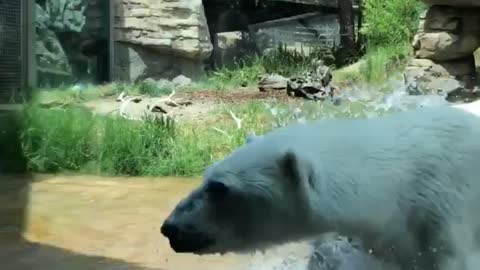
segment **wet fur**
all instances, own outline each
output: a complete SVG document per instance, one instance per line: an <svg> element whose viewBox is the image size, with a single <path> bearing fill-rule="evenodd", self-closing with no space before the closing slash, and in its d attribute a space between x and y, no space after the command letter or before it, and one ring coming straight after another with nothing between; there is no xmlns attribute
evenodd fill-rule
<svg viewBox="0 0 480 270"><path fill-rule="evenodd" d="M480 121L477 117L450 107L426 108L369 119L342 119L323 120L306 124L297 124L275 130L258 139L250 138L248 142L223 160L213 165L205 172L203 184L180 204L166 221L180 226L187 224L196 231L211 237L214 244L201 250L191 251L199 254L234 251L245 251L309 238L325 232L336 231L344 235L356 236L379 257L396 262L405 269L414 264L427 269L438 269L433 265L442 264L441 259L450 256L462 263L463 259L456 248L453 226L459 226L464 230L477 234L478 226L466 221L475 211L473 205L480 205L480 188L479 184L480 168ZM232 192L220 206L205 196L210 182L222 182ZM185 211L184 204L197 204L195 208ZM430 252L430 247L436 247L435 252Z"/></svg>

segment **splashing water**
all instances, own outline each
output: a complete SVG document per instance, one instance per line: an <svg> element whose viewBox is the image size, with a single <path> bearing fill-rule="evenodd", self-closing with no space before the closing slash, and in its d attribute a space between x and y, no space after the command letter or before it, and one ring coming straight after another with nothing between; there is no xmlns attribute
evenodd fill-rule
<svg viewBox="0 0 480 270"><path fill-rule="evenodd" d="M284 126L293 122L298 122L302 123L308 120L343 117L355 118L364 117L368 118L378 116L390 112L409 110L421 107L435 106L448 104L444 96L436 95L419 95L417 96L409 95L403 80L397 79L392 79L384 85L376 89L354 86L350 89L342 89L337 98L341 101L339 106L335 101L315 102L306 101L296 105L272 104L264 104L274 120L273 128ZM382 89L395 89L392 91L385 91Z"/></svg>
<svg viewBox="0 0 480 270"><path fill-rule="evenodd" d="M345 89L338 95L343 105L338 106L324 102L303 102L294 106L290 105L286 106L278 104L265 104L267 109L275 120L274 128L284 126L292 122L304 122L308 120L327 118L332 118L340 116L355 117L374 117L389 112L410 110L422 107L428 107L448 104L444 96L436 95L419 95L417 96L409 95L403 80L397 79L391 79L387 84L378 89L364 88L354 86L350 89ZM311 243L306 243L302 245L276 248L263 253L257 252L251 258L249 265L245 270L309 270L309 261L312 256L314 249ZM345 265L337 269L347 270L356 270L365 268L354 266L349 266ZM331 267L324 266L316 269L331 270ZM383 266L377 269L397 269L392 266L386 268ZM393 91L386 92L379 89L393 89ZM373 266L373 264L366 264L362 267L369 266Z"/></svg>
<svg viewBox="0 0 480 270"><path fill-rule="evenodd" d="M264 252L257 252L253 254L249 263L245 270L308 270L308 263L313 250L312 246L306 243L294 243L270 249Z"/></svg>

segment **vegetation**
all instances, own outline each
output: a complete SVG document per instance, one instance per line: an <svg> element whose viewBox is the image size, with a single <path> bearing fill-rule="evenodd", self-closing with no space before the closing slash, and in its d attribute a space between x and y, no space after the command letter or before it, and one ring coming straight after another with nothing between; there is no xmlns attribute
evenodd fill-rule
<svg viewBox="0 0 480 270"><path fill-rule="evenodd" d="M409 43L412 39L417 30L419 22L420 14L425 8L421 1L415 0L363 0L363 25L361 32L364 36L367 48L372 49L394 45Z"/></svg>
<svg viewBox="0 0 480 270"><path fill-rule="evenodd" d="M266 104L255 102L228 109L243 120L242 128L238 128L226 109L218 109L206 122L198 123L190 122L178 123L162 118L146 118L142 121L134 121L112 116L99 116L75 104L98 98L118 95L122 90L131 95L141 95L160 96L168 93L174 88L168 85L162 86L154 82L145 81L133 84L119 83L81 90L63 88L40 91L20 115L21 123L20 128L22 149L31 171L50 173L65 171L113 175L191 176L200 174L208 164L223 157L244 142L246 133L253 131L259 135L276 127L285 125L293 121L306 121L312 119L336 117L366 117L388 112L361 102L346 102L338 107L327 101L323 103L307 102L300 105L274 103ZM416 30L419 15L423 7L417 0L364 0L364 17L362 32L367 50L365 55L356 64L333 71L336 84L347 82L381 84L403 66L410 53L410 41ZM281 44L268 54L241 60L234 69L225 68L211 73L198 83L189 86L190 89L205 90L223 90L255 86L259 76L268 73L276 73L286 76L293 76L313 69L316 59L322 59L335 70L335 51L322 48L310 48L309 54L292 50ZM18 137L18 132L1 132L0 137L5 142ZM52 103L58 109L45 109L43 105Z"/></svg>
<svg viewBox="0 0 480 270"><path fill-rule="evenodd" d="M350 66L337 70L334 74L334 81L337 83L341 83L346 81L359 83L364 82L370 85L380 85L386 82L391 76L395 75L398 71L403 69L411 53L410 45L404 43L399 45L393 45L372 49L364 55L360 61Z"/></svg>
<svg viewBox="0 0 480 270"><path fill-rule="evenodd" d="M24 154L28 161L29 169L34 172L52 173L66 171L74 171L86 173L113 175L150 175L154 176L179 175L186 176L199 175L207 165L223 157L243 143L247 132L253 131L260 135L277 126L283 126L293 121L306 121L312 119L338 117L363 117L387 112L359 102L336 106L328 102L323 103L307 102L299 106L276 103L267 105L257 102L233 108L233 113L244 120L241 129L238 128L226 109L219 109L208 122L200 124L188 123L177 124L164 118L147 118L143 121L132 121L117 117L95 115L83 108L71 106L64 109L46 109L31 105L23 111L22 143Z"/></svg>

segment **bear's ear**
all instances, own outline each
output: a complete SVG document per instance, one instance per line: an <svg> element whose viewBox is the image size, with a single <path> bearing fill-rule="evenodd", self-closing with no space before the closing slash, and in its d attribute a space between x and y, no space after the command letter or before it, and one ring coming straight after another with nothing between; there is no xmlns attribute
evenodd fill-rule
<svg viewBox="0 0 480 270"><path fill-rule="evenodd" d="M287 178L292 184L297 185L304 181L308 176L306 168L307 168L308 164L303 164L297 154L292 150L286 150L279 161L279 166L285 178Z"/></svg>
<svg viewBox="0 0 480 270"><path fill-rule="evenodd" d="M223 199L229 194L230 190L228 186L224 183L220 181L209 181L206 185L205 189L210 198L211 198L217 201Z"/></svg>
<svg viewBox="0 0 480 270"><path fill-rule="evenodd" d="M247 134L246 139L246 143L248 144L252 142L261 138L261 136L254 135L256 134L252 132L251 132Z"/></svg>

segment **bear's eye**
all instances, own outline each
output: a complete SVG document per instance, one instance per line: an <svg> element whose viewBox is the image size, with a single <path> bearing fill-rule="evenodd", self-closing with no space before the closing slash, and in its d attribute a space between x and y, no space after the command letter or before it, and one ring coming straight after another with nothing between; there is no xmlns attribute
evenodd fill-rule
<svg viewBox="0 0 480 270"><path fill-rule="evenodd" d="M214 200L222 200L227 196L230 191L228 187L223 183L218 181L210 181L206 186L206 191L209 197L210 198Z"/></svg>

